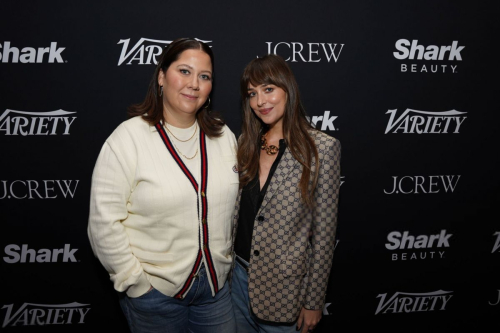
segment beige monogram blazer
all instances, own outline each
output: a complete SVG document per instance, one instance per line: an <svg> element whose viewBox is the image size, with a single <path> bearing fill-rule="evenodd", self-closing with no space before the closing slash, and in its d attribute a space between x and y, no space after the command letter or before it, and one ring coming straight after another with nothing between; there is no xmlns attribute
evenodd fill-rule
<svg viewBox="0 0 500 333"><path fill-rule="evenodd" d="M320 164L317 187L314 194L316 206L312 210L301 202L299 184L303 167L293 157L287 147L272 178L254 224L248 274L248 287L251 309L258 318L267 321L286 323L294 322L298 317L301 307L317 310L323 309L325 295L332 262L337 221L337 207L340 184L340 141L319 131L312 131L318 151ZM239 212L240 191L235 207L233 240L235 236Z"/></svg>

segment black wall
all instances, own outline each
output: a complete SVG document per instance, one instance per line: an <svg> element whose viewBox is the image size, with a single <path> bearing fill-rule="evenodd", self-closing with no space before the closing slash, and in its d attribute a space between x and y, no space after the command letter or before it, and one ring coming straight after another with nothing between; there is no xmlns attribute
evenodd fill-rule
<svg viewBox="0 0 500 333"><path fill-rule="evenodd" d="M0 322L5 331L87 332L98 329L127 330L107 273L93 255L86 235L91 173L101 146L117 125L126 119L126 106L142 101L154 70L154 54L177 37L195 37L210 43L216 56L215 83L211 98L214 109L221 111L230 128L238 135L240 130L239 76L249 60L272 51L286 58L296 75L306 109L318 127L342 142L342 178L337 245L324 315L317 332L341 332L383 330L387 332L442 332L467 328L476 331L497 323L500 306L500 222L498 215L500 182L498 169L499 141L496 131L500 120L498 105L498 4L493 1L293 1L211 2L194 0L189 2L153 1L102 1L93 3L60 1L26 2L2 1L0 27L0 219L3 230L0 234Z"/></svg>

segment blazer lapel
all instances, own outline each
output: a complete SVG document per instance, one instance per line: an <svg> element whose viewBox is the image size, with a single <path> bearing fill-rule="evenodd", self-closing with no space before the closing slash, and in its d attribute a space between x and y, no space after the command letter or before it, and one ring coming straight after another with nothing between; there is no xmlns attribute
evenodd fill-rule
<svg viewBox="0 0 500 333"><path fill-rule="evenodd" d="M300 163L294 159L288 147L287 147L278 165L274 174L271 179L265 196L261 205L260 210L263 209L275 194L275 193L280 186L287 178L289 174L296 168L300 167Z"/></svg>

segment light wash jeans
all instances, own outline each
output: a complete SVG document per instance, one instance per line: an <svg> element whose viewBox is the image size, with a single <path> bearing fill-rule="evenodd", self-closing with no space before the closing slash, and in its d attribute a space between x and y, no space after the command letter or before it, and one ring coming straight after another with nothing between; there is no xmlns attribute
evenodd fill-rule
<svg viewBox="0 0 500 333"><path fill-rule="evenodd" d="M202 266L194 283L186 297L182 300L167 296L154 289L137 298L130 298L124 293L120 293L120 305L127 319L131 333L188 333L235 333L236 329L228 282L213 298L204 265Z"/></svg>
<svg viewBox="0 0 500 333"><path fill-rule="evenodd" d="M247 267L242 266L238 260L236 261L232 279L232 284L231 295L237 328L235 332L242 333L297 333L296 327L296 323L289 325L266 322L260 320L251 312L248 291L248 277L246 269L249 265L243 259L239 258Z"/></svg>

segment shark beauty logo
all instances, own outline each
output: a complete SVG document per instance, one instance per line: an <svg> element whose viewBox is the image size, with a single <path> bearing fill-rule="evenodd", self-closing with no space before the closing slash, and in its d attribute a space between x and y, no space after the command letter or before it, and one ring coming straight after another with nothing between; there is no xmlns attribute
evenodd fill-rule
<svg viewBox="0 0 500 333"><path fill-rule="evenodd" d="M430 45L420 44L418 40L398 39L395 44L396 52L393 53L394 58L403 61L400 65L401 72L416 73L458 73L457 67L459 62L462 62L462 52L466 46L460 45L458 40L452 41L451 45Z"/></svg>
<svg viewBox="0 0 500 333"><path fill-rule="evenodd" d="M450 239L453 235L442 229L439 234L434 234L428 235L424 234L420 235L413 235L408 231L401 232L397 231L390 232L387 237L386 249L392 251L391 254L392 261L403 260L421 260L438 258L443 259L448 248L450 248Z"/></svg>
<svg viewBox="0 0 500 333"><path fill-rule="evenodd" d="M0 62L3 63L66 63L67 61L63 59L62 54L66 47L58 47L57 42L51 42L50 47L41 47L37 48L31 47L23 47L19 48L11 45L11 41L5 41L2 46L0 42Z"/></svg>

